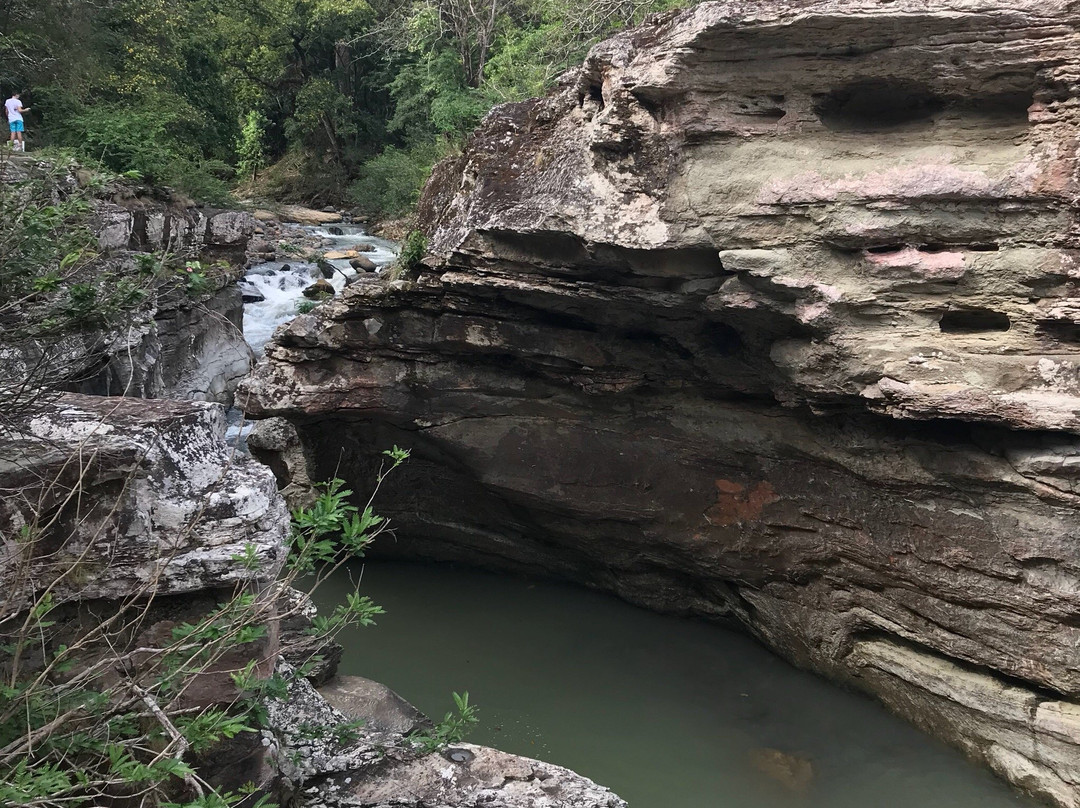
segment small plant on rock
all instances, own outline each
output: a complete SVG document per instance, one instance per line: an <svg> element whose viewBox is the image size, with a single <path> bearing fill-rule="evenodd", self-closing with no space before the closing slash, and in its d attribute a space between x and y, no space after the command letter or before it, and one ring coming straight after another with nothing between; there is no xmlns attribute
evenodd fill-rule
<svg viewBox="0 0 1080 808"><path fill-rule="evenodd" d="M408 235L402 245L399 257L399 261L404 270L410 271L415 269L419 266L426 254L428 245L427 239L421 231L413 230Z"/></svg>
<svg viewBox="0 0 1080 808"><path fill-rule="evenodd" d="M186 262L183 270L186 275L185 286L186 292L191 296L197 296L211 290L213 284L207 276L200 261L191 260Z"/></svg>
<svg viewBox="0 0 1080 808"><path fill-rule="evenodd" d="M407 739L412 743L424 754L439 751L450 745L461 742L478 722L477 708L469 702L469 695L467 691L461 694L452 693L456 711L447 712L442 720L436 723L431 729L412 732Z"/></svg>

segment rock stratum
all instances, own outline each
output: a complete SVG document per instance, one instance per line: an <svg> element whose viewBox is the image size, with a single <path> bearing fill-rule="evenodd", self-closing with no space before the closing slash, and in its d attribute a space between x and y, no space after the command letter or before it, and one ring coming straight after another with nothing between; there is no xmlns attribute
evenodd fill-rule
<svg viewBox="0 0 1080 808"><path fill-rule="evenodd" d="M726 1L660 17L602 44L546 98L496 108L459 155L438 167L420 202L431 254L408 282L359 285L283 329L239 397L251 413L292 419L317 474L369 480L371 457L394 442L413 449L412 460L385 488L379 507L398 527L397 552L538 572L585 582L654 608L739 623L795 663L863 689L1025 790L1059 806L1080 806L1080 232L1077 216L1077 145L1080 132L1080 6L1059 0Z"/></svg>

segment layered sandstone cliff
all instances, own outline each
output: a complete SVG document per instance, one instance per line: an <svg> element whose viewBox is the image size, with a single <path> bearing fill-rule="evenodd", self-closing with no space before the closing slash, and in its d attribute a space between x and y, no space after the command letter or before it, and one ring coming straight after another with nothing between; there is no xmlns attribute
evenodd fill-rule
<svg viewBox="0 0 1080 808"><path fill-rule="evenodd" d="M250 412L291 418L322 477L340 469L362 481L375 450L395 442L413 449L412 460L379 505L398 525L397 551L542 572L599 586L655 608L736 621L794 662L861 687L1027 790L1061 806L1080 806L1080 291L1076 148L1080 125L1080 10L1064 0L789 0L719 1L660 18L598 46L546 99L499 107L488 116L461 156L439 166L420 205L433 255L408 283L360 285L284 329L240 397Z"/></svg>

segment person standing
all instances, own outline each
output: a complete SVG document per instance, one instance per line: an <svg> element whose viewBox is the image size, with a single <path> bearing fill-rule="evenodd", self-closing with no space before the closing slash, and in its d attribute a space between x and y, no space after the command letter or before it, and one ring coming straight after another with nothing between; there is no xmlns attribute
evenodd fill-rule
<svg viewBox="0 0 1080 808"><path fill-rule="evenodd" d="M5 108L9 124L10 134L10 140L14 151L25 152L24 131L24 121L22 113L29 111L29 108L23 107L20 100L20 92L15 92L5 103Z"/></svg>

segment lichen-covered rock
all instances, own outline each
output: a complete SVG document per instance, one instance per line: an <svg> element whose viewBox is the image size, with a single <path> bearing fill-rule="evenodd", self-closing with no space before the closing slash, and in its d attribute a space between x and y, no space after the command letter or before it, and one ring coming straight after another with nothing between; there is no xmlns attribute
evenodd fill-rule
<svg viewBox="0 0 1080 808"><path fill-rule="evenodd" d="M797 664L864 688L1027 790L1063 806L1080 806L1080 655L1080 301L1077 148L1080 132L1080 38L1074 5L1060 0L759 0L721 0L663 16L597 46L548 98L493 109L461 154L438 167L420 203L432 264L393 286L358 285L282 330L241 397L250 413L292 417L318 472L367 480L377 451L395 443L413 449L412 460L383 488L379 511L393 518L399 540L380 551L465 560L582 580L655 608L739 622Z"/></svg>
<svg viewBox="0 0 1080 808"><path fill-rule="evenodd" d="M35 592L49 585L58 601L122 600L151 586L154 595L201 592L259 579L272 580L284 559L289 516L269 470L249 457L233 453L224 443L224 412L217 404L68 395L25 417L0 445L0 526L3 543L0 583L12 608ZM260 565L257 574L235 561L251 546ZM45 526L32 543L18 541L23 526Z"/></svg>
<svg viewBox="0 0 1080 808"><path fill-rule="evenodd" d="M393 766L376 778L361 779L350 783L342 776L304 792L305 805L340 808L479 808L626 808L626 803L610 791L564 768L485 747L462 743L453 745L442 752L428 755Z"/></svg>
<svg viewBox="0 0 1080 808"><path fill-rule="evenodd" d="M224 414L221 406L202 403L66 395L5 422L0 443L0 634L17 633L27 608L48 592L52 598L48 626L40 638L40 655L50 655L60 647L78 648L73 674L106 662L105 678L119 675L133 685L161 676L161 649L175 647L177 627L199 625L241 590L259 599L273 585L285 557L289 518L270 471L245 455L234 455L224 442ZM263 629L252 641L239 643L204 661L180 693L169 695L180 708L230 707L240 695L231 675L246 668L257 678L272 674L278 651L276 618L269 604L256 615ZM230 792L250 782L265 786L275 776L255 735L243 734L191 759L203 779ZM43 664L26 654L23 666Z"/></svg>

